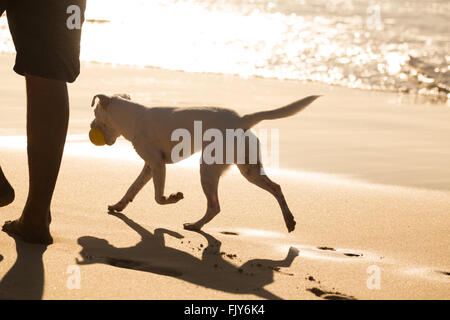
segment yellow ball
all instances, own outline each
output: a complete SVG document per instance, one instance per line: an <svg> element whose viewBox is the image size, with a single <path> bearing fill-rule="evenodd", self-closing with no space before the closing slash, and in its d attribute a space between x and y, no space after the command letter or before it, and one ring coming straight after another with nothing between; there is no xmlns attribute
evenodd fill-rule
<svg viewBox="0 0 450 320"><path fill-rule="evenodd" d="M98 146L102 146L106 144L104 135L103 134L101 130L97 128L91 128L89 135L90 140L94 145Z"/></svg>

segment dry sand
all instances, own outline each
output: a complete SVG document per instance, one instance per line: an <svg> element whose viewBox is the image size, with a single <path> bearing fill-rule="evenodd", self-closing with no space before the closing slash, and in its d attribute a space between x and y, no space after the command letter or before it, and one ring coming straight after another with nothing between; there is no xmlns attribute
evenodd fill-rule
<svg viewBox="0 0 450 320"><path fill-rule="evenodd" d="M78 299L241 299L266 298L301 299L417 299L448 299L450 295L450 166L450 109L445 106L405 103L398 95L266 79L242 79L231 76L197 74L151 69L83 64L82 74L74 85L70 85L71 115L68 143L52 207L54 244L46 248L17 242L0 232L0 297L13 298ZM90 97L99 92L128 92L134 99L149 105L212 105L232 107L242 114L285 104L310 94L325 95L306 110L293 118L261 123L258 128L276 128L280 130L280 170L269 170L270 177L281 185L297 221L297 230L288 235L276 200L264 191L250 184L233 169L222 178L219 189L222 211L200 234L181 229L184 222L191 222L203 215L206 205L194 160L168 167L166 192L184 191L185 199L174 205L160 206L154 202L151 182L120 216L107 215L106 207L120 199L143 165L126 141L119 141L112 147L94 147L88 142L87 133L92 116ZM26 200L27 176L25 145L25 111L24 80L12 72L12 56L0 56L0 164L16 190L17 196L13 204L0 210L2 221L17 217ZM380 290L367 287L370 270L380 271ZM70 289L71 285L79 270L80 288ZM291 247L299 250L298 257L288 253Z"/></svg>

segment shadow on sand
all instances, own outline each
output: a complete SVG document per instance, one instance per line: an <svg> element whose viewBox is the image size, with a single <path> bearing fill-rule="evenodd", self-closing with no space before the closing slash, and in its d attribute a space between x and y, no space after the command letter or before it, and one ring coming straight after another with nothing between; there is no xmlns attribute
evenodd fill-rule
<svg viewBox="0 0 450 320"><path fill-rule="evenodd" d="M13 266L0 281L0 299L20 299L35 300L42 299L44 287L44 275L43 254L46 250L48 246L42 245L30 244L14 239L16 244L17 258Z"/></svg>
<svg viewBox="0 0 450 320"><path fill-rule="evenodd" d="M273 274L280 267L289 267L298 254L296 248L291 248L286 258L278 261L263 259L256 259L250 260L238 267L223 259L220 249L222 243L205 232L199 232L208 242L207 247L203 250L201 259L191 255L184 251L165 246L164 233L180 239L184 237L176 232L165 229L156 229L153 234L121 213L112 214L121 219L141 236L141 241L133 247L123 248L116 248L106 240L88 236L80 237L77 242L83 247L80 253L83 261L76 260L78 264L82 265L100 263L122 268L130 269L169 276L208 288L236 294L253 294L259 297L269 299L282 299L269 291L263 288L274 281Z"/></svg>

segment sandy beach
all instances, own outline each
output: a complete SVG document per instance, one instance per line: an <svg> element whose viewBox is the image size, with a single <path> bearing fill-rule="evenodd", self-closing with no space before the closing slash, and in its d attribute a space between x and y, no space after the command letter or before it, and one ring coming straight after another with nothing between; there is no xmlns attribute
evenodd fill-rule
<svg viewBox="0 0 450 320"><path fill-rule="evenodd" d="M21 243L0 232L0 298L55 299L430 299L449 299L450 292L450 107L414 102L413 98L392 93L374 92L293 81L183 72L83 62L80 78L69 87L71 115L65 153L52 205L53 222L50 228L56 242L47 248ZM186 199L169 206L160 206L153 200L153 186L149 183L122 214L108 215L107 206L118 201L139 173L143 163L128 142L121 139L112 147L94 147L87 135L93 115L90 103L94 93L128 93L135 100L150 106L219 106L232 108L243 114L281 106L309 95L323 96L299 115L286 119L262 122L255 129L279 129L280 169L268 168L268 175L281 186L297 222L296 231L287 233L278 205L271 195L247 182L236 170L229 170L221 180L219 188L222 212L199 233L182 230L183 223L195 220L203 215L206 204L195 159L167 167L167 193L182 191ZM0 55L0 164L16 191L16 200L12 205L0 209L1 222L18 217L25 203L28 183L25 130L25 80L12 71L13 55ZM378 288L371 286L374 269L379 281Z"/></svg>

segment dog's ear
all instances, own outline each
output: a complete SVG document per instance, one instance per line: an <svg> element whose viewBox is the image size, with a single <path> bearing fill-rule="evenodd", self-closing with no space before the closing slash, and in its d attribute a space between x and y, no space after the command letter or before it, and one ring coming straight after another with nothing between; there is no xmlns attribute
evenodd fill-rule
<svg viewBox="0 0 450 320"><path fill-rule="evenodd" d="M103 107L105 107L110 104L111 100L111 98L103 94L98 94L94 96L92 100L91 106L92 108L95 104L95 99L98 98L99 100L100 105Z"/></svg>
<svg viewBox="0 0 450 320"><path fill-rule="evenodd" d="M116 97L119 97L126 100L131 100L131 96L128 94L124 93L121 93L113 95Z"/></svg>

